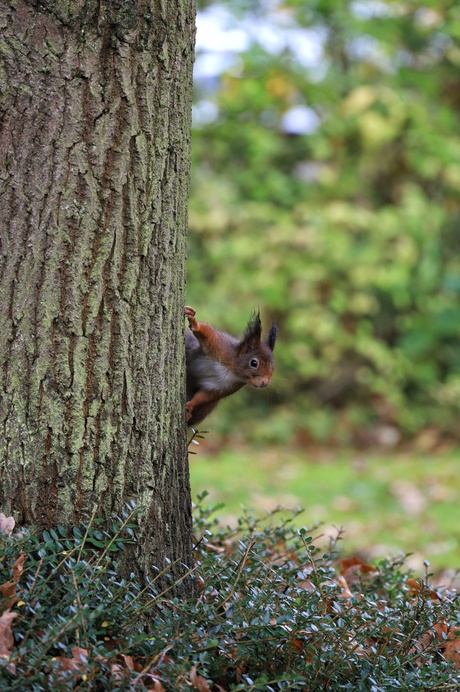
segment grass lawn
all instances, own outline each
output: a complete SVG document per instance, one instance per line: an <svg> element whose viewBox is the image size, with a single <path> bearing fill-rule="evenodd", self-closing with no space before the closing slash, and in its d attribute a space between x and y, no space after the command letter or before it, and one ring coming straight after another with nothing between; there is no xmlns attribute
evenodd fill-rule
<svg viewBox="0 0 460 692"><path fill-rule="evenodd" d="M342 527L345 531L342 549L345 553L358 552L369 558L379 558L406 553L414 554L407 562L417 570L423 569L423 561L428 560L433 569L446 568L460 571L460 450L437 456L422 453L375 455L339 451L314 457L307 453L282 449L227 451L206 454L206 440L192 450L197 454L190 457L192 492L194 498L205 489L209 491L208 504L224 503L225 507L217 511L223 522L233 524L242 513L242 507L259 513L281 505L290 508L300 505L305 511L297 520L299 524L309 527L316 522L322 522L316 533L336 533L334 527Z"/></svg>

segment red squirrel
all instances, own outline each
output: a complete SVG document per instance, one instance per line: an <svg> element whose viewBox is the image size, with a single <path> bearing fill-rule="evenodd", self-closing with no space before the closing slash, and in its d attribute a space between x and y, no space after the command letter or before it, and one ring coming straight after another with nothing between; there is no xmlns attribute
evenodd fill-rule
<svg viewBox="0 0 460 692"><path fill-rule="evenodd" d="M188 426L194 426L205 419L221 399L234 393L247 384L257 388L263 388L269 385L274 369L273 352L277 335L277 326L273 323L269 331L267 341L261 342L262 327L259 312L255 313L248 322L244 336L240 340L203 322L198 322L195 318L196 311L187 305L185 312L191 331L186 331L186 368L187 380L186 387L187 393L186 414Z"/></svg>

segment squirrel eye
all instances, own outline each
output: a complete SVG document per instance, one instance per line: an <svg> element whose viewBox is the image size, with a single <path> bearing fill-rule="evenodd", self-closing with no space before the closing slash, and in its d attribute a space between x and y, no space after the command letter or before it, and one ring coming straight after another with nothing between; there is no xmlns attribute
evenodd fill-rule
<svg viewBox="0 0 460 692"><path fill-rule="evenodd" d="M250 366L253 368L257 368L259 364L258 360L256 359L252 359L250 362Z"/></svg>

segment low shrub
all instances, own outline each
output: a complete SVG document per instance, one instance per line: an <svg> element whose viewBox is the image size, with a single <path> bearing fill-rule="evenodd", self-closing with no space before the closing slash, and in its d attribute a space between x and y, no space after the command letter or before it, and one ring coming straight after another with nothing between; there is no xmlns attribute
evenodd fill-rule
<svg viewBox="0 0 460 692"><path fill-rule="evenodd" d="M339 559L334 541L325 555L315 545L314 531L294 527L291 516L274 513L261 519L245 514L234 529L221 527L201 497L195 512L197 598L187 601L157 591L155 579L145 587L119 576L117 558L126 540L133 540L133 507L113 523L112 531L99 530L94 521L85 529L66 532L61 526L38 537L30 532L16 532L4 516L0 541L0 689L17 690L185 690L346 690L379 692L385 690L454 690L460 687L460 616L456 591L432 589L427 576L416 581L405 568L403 559L368 565L358 558Z"/></svg>

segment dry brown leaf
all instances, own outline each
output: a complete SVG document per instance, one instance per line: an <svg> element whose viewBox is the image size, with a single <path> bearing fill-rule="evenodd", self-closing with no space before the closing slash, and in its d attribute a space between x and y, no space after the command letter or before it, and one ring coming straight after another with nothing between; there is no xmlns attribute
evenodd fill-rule
<svg viewBox="0 0 460 692"><path fill-rule="evenodd" d="M452 639L449 638L444 647L443 654L446 660L454 662L455 667L460 667L460 637L456 637Z"/></svg>
<svg viewBox="0 0 460 692"><path fill-rule="evenodd" d="M415 517L425 510L427 503L427 498L415 485L408 481L402 480L397 480L391 485L390 492L396 497L404 511L410 516Z"/></svg>
<svg viewBox="0 0 460 692"><path fill-rule="evenodd" d="M412 579L408 579L407 584L410 588L408 594L410 597L415 596L424 596L429 598L434 601L440 601L438 594L433 590L428 587L422 582Z"/></svg>
<svg viewBox="0 0 460 692"><path fill-rule="evenodd" d="M131 682L131 686L134 688L145 689L157 692L165 692L160 677L149 671L143 666L138 663L134 662L134 670L139 673Z"/></svg>
<svg viewBox="0 0 460 692"><path fill-rule="evenodd" d="M341 597L345 599L349 599L353 598L353 595L344 576L340 575L337 578L337 582L339 586L342 590L341 593Z"/></svg>
<svg viewBox="0 0 460 692"><path fill-rule="evenodd" d="M13 580L17 582L19 582L19 580L23 572L24 568L24 564L26 559L26 555L22 553L16 561L13 567Z"/></svg>
<svg viewBox="0 0 460 692"><path fill-rule="evenodd" d="M301 566L300 560L295 552L291 548L287 546L285 540L278 540L272 554L269 559L271 564L276 564L283 565L288 562Z"/></svg>
<svg viewBox="0 0 460 692"><path fill-rule="evenodd" d="M226 551L225 547L213 545L212 543L206 543L204 546L206 550L212 551L216 553L221 554L225 552Z"/></svg>
<svg viewBox="0 0 460 692"><path fill-rule="evenodd" d="M243 674L246 672L247 668L245 664L241 662L236 665L235 671L235 675L237 683L240 684L242 680Z"/></svg>
<svg viewBox="0 0 460 692"><path fill-rule="evenodd" d="M196 666L192 666L190 673L190 680L194 688L200 692L211 692L209 685L206 679L202 676L197 673Z"/></svg>
<svg viewBox="0 0 460 692"><path fill-rule="evenodd" d="M364 562L361 558L354 556L352 557L343 559L340 564L340 569L341 573L350 584L357 583L360 579L360 575L365 574L372 574L378 572L377 568Z"/></svg>
<svg viewBox="0 0 460 692"><path fill-rule="evenodd" d="M0 618L0 658L8 660L10 658L14 644L14 638L11 625L13 620L18 614L8 609L4 611Z"/></svg>
<svg viewBox="0 0 460 692"><path fill-rule="evenodd" d="M304 647L304 643L300 640L296 638L294 638L291 640L292 648L298 651L302 651Z"/></svg>
<svg viewBox="0 0 460 692"><path fill-rule="evenodd" d="M8 581L1 585L0 586L0 593L4 599L9 599L3 604L5 609L8 609L12 607L17 599L16 596L16 591L17 583L14 581Z"/></svg>
<svg viewBox="0 0 460 692"><path fill-rule="evenodd" d="M111 664L111 673L114 678L117 682L121 682L122 681L124 676L125 670L120 664L114 663L116 664Z"/></svg>
<svg viewBox="0 0 460 692"><path fill-rule="evenodd" d="M0 513L0 531L7 534L7 535L11 535L13 531L15 524L15 520L11 517L6 517L4 513Z"/></svg>
<svg viewBox="0 0 460 692"><path fill-rule="evenodd" d="M348 637L348 650L354 653L361 658L368 658L368 652L365 647L370 647L371 643L367 640L366 640L361 644L356 641L351 633L347 635Z"/></svg>
<svg viewBox="0 0 460 692"><path fill-rule="evenodd" d="M5 609L11 608L18 599L16 596L16 588L24 568L24 563L27 555L21 554L13 566L13 580L6 582L0 586L0 593L7 601L3 604Z"/></svg>
<svg viewBox="0 0 460 692"><path fill-rule="evenodd" d="M448 635L448 628L445 621L441 621L436 623L420 637L409 651L411 655L415 654L426 653L430 650L437 650L441 647L443 647ZM417 666L421 667L425 664L424 660L418 656L416 659Z"/></svg>
<svg viewBox="0 0 460 692"><path fill-rule="evenodd" d="M145 688L148 692L165 692L165 688L159 680L154 680L153 682L148 684Z"/></svg>
<svg viewBox="0 0 460 692"><path fill-rule="evenodd" d="M119 658L121 658L124 663L126 668L133 670L135 669L133 657L131 655L119 654Z"/></svg>
<svg viewBox="0 0 460 692"><path fill-rule="evenodd" d="M434 624L430 631L433 633L433 636L436 636L439 642L444 642L448 634L448 629L447 624L444 620Z"/></svg>
<svg viewBox="0 0 460 692"><path fill-rule="evenodd" d="M312 581L308 579L303 579L305 580L299 581L297 583L298 588L302 588L309 593L313 593L316 591L316 587Z"/></svg>
<svg viewBox="0 0 460 692"><path fill-rule="evenodd" d="M421 639L417 642L415 647L411 649L410 653L415 653L424 652L431 648L435 650L441 650L445 659L452 662L456 668L460 668L460 642L459 629L454 627L449 629L445 621L440 621L422 635ZM425 663L419 658L417 661L417 665L421 666Z"/></svg>
<svg viewBox="0 0 460 692"><path fill-rule="evenodd" d="M73 655L72 658L61 656L55 658L56 662L58 663L58 667L64 670L74 670L83 671L86 669L87 663L88 651L85 649L76 646L72 647L71 651Z"/></svg>

